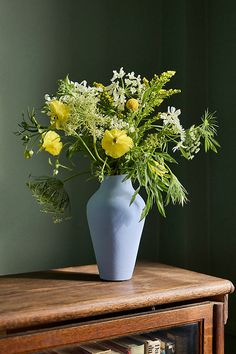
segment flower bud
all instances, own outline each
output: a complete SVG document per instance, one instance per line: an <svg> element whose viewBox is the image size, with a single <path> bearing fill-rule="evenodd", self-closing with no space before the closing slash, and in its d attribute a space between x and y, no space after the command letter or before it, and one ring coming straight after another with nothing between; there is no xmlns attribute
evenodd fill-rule
<svg viewBox="0 0 236 354"><path fill-rule="evenodd" d="M137 99L132 98L128 100L126 104L126 107L130 110L134 112L138 111L139 105L139 103Z"/></svg>
<svg viewBox="0 0 236 354"><path fill-rule="evenodd" d="M149 80L144 77L143 80L144 85L147 87L149 86Z"/></svg>
<svg viewBox="0 0 236 354"><path fill-rule="evenodd" d="M29 159L33 156L34 152L33 150L25 150L24 153L24 157L27 159Z"/></svg>
<svg viewBox="0 0 236 354"><path fill-rule="evenodd" d="M29 140L30 139L28 135L24 135L22 138L23 141L27 143Z"/></svg>

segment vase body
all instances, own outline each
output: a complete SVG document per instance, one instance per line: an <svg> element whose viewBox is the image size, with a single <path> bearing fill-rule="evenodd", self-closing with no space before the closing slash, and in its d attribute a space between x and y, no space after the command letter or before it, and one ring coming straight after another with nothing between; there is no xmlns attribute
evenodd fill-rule
<svg viewBox="0 0 236 354"><path fill-rule="evenodd" d="M140 221L141 212L145 205L143 200L140 195L137 195L133 203L129 204L134 193L134 189L130 180L123 181L126 175L107 176L101 184L99 189L92 195L87 204L87 216L90 232L99 272L100 278L105 280L116 281L127 280L131 278L133 273L144 223L144 219Z"/></svg>

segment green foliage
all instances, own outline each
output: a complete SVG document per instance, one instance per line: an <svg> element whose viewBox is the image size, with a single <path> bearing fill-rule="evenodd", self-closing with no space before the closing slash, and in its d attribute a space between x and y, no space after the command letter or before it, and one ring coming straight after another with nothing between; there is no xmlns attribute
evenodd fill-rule
<svg viewBox="0 0 236 354"><path fill-rule="evenodd" d="M41 177L33 180L33 181L29 180L27 184L33 196L42 207L41 211L47 213L51 214L55 223L61 222L61 221L69 218L70 204L69 196L64 188L64 183L60 180L56 178L50 177Z"/></svg>
<svg viewBox="0 0 236 354"><path fill-rule="evenodd" d="M202 125L200 126L201 132L202 137L204 138L204 142L205 152L212 150L215 152L217 152L217 147L220 147L219 143L214 139L215 134L216 136L217 130L217 125L216 118L214 115L214 113L210 113L207 111L206 111L202 119Z"/></svg>
<svg viewBox="0 0 236 354"><path fill-rule="evenodd" d="M57 222L67 217L69 208L69 198L64 189L64 184L74 177L84 173L78 173L76 166L73 162L73 158L80 153L84 154L90 161L90 175L102 182L105 176L124 174L136 184L137 188L130 202L132 204L140 190L144 189L146 193L146 205L140 218L145 218L154 204L162 215L166 215L165 207L170 203L183 205L187 200L187 192L173 172L171 166L177 163L177 154L189 160L193 159L200 149L203 142L206 153L210 150L216 152L219 145L215 138L217 127L216 120L213 114L206 111L200 124L194 125L187 129L183 128L179 118L181 111L169 106L166 113L158 109L163 101L173 95L179 93L179 89L169 89L165 87L176 72L168 71L154 77L149 80L133 73L127 73L121 68L118 72L114 70L110 84L106 86L101 83L94 83L91 87L84 81L80 83L72 82L68 76L63 80L59 80L58 90L56 94L52 96L46 95L42 112L46 116L46 124L41 124L36 116L35 111L29 112L27 118L23 117L18 134L21 138L25 149L24 156L28 159L37 155L34 151L39 152L46 151L54 156L49 159L53 177L45 177L30 181L28 185L33 195L42 206L42 211L52 214ZM66 176L63 182L55 177L62 169L66 171L73 172L70 176ZM63 155L72 166L68 167L60 162ZM45 142L45 134L56 137L53 141L49 139Z"/></svg>
<svg viewBox="0 0 236 354"><path fill-rule="evenodd" d="M174 91L173 89L167 90L162 90L162 89L171 78L176 73L173 71L168 71L163 73L159 76L154 74L154 78L146 85L147 87L142 98L143 108L140 115L140 120L142 120L151 113L162 103L164 99L174 94L181 92L182 91L175 89Z"/></svg>

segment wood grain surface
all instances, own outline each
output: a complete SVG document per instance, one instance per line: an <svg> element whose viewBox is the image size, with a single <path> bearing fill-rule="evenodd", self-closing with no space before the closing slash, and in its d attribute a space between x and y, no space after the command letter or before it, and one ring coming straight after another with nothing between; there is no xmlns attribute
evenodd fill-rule
<svg viewBox="0 0 236 354"><path fill-rule="evenodd" d="M97 268L95 265L73 267L18 275L4 276L0 278L0 331L58 322L91 316L135 309L150 306L166 304L209 297L231 293L235 289L230 281L178 268L156 263L137 264L133 278L129 281L117 282L103 281L99 279Z"/></svg>

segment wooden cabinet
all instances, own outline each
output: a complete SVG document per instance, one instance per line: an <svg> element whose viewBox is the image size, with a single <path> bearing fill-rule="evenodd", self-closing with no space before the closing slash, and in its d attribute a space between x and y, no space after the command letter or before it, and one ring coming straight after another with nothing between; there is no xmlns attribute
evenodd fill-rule
<svg viewBox="0 0 236 354"><path fill-rule="evenodd" d="M194 347L194 352L187 348L184 353L193 354L224 354L224 325L228 319L227 298L234 288L230 281L182 269L156 263L143 263L137 265L132 280L121 282L108 282L99 280L96 266L82 266L18 275L4 276L0 278L0 354L44 352L47 348L59 348L86 343L145 333L172 334L179 330L188 332L189 327L194 332L198 342ZM177 347L175 354L182 354Z"/></svg>

